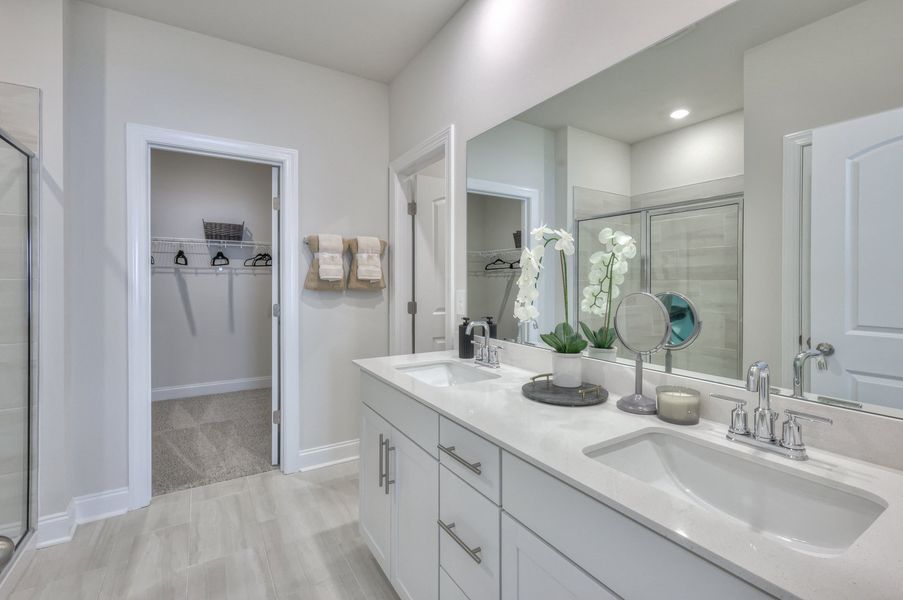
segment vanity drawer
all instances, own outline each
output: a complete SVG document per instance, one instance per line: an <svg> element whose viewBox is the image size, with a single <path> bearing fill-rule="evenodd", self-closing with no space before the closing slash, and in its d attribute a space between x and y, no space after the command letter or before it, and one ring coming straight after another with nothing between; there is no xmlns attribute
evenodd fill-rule
<svg viewBox="0 0 903 600"><path fill-rule="evenodd" d="M500 509L464 482L444 466L440 466L440 497L439 518L441 523L450 527L450 533L440 525L440 565L470 600L498 600L500 592Z"/></svg>
<svg viewBox="0 0 903 600"><path fill-rule="evenodd" d="M367 405L399 431L405 435L435 458L438 458L438 413L399 391L368 374L362 372L360 382L360 399Z"/></svg>
<svg viewBox="0 0 903 600"><path fill-rule="evenodd" d="M502 459L504 510L620 597L639 600L666 598L672 599L729 598L733 600L760 600L773 597L596 500L509 453L503 452Z"/></svg>
<svg viewBox="0 0 903 600"><path fill-rule="evenodd" d="M496 504L500 505L501 479L500 469L501 451L497 446L473 433L465 428L444 417L440 417L440 428L439 435L440 441L439 452L440 462Z"/></svg>
<svg viewBox="0 0 903 600"><path fill-rule="evenodd" d="M439 569L439 600L469 600L464 593L445 571L441 566Z"/></svg>

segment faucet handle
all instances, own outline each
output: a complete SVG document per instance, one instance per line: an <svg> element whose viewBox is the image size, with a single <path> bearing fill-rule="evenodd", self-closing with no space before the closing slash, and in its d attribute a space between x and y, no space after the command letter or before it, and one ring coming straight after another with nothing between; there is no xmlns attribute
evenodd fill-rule
<svg viewBox="0 0 903 600"><path fill-rule="evenodd" d="M805 451L805 447L802 436L801 426L797 419L799 419L814 423L833 425L833 420L829 418L789 409L785 410L786 419L783 424L781 446L790 450L800 452L799 459L805 459L806 455Z"/></svg>
<svg viewBox="0 0 903 600"><path fill-rule="evenodd" d="M749 435L748 422L748 414L745 409L746 400L719 394L710 394L711 398L727 401L735 403L735 407L731 412L731 422L729 427L729 431L734 434L741 435Z"/></svg>

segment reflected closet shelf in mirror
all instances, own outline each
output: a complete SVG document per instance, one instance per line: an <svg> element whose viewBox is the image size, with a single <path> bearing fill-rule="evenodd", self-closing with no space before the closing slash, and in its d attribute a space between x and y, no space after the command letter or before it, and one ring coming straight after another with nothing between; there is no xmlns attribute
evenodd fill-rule
<svg viewBox="0 0 903 600"><path fill-rule="evenodd" d="M468 275L489 277L498 276L509 276L520 273L520 265L519 260L522 252L520 248L467 251L468 263Z"/></svg>

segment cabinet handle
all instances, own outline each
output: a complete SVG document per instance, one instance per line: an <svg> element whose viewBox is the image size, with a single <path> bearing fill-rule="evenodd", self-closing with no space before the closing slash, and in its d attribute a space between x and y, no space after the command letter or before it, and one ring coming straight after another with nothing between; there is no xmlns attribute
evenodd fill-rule
<svg viewBox="0 0 903 600"><path fill-rule="evenodd" d="M379 435L379 457L378 461L379 467L379 473L378 486L382 489L384 480L386 478L386 474L384 471L384 467L385 463L384 458L384 440L384 436L381 432Z"/></svg>
<svg viewBox="0 0 903 600"><path fill-rule="evenodd" d="M481 547L477 547L472 549L453 531L455 524L454 522L449 524L444 523L440 518L438 524L468 555L473 560L478 564L481 564L482 560L479 555L481 552Z"/></svg>
<svg viewBox="0 0 903 600"><path fill-rule="evenodd" d="M382 447L384 448L381 454L383 461L383 467L384 473L383 478L385 482L384 490L386 495L389 495L389 485L394 484L396 480L392 479L389 479L389 452L395 450L395 448L390 446L390 442L388 438L385 438L382 442Z"/></svg>
<svg viewBox="0 0 903 600"><path fill-rule="evenodd" d="M439 444L438 449L452 458L460 464L472 472L478 475L481 475L481 462L470 463L455 452L456 447L454 446L447 447Z"/></svg>

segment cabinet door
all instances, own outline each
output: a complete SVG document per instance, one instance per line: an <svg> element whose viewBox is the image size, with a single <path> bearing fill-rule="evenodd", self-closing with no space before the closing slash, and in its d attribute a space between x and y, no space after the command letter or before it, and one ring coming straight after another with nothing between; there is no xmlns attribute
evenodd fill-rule
<svg viewBox="0 0 903 600"><path fill-rule="evenodd" d="M360 497L359 526L361 534L381 568L389 576L390 522L391 496L389 495L387 469L388 465L387 455L392 429L388 423L363 403L361 409L360 456L360 472L359 489Z"/></svg>
<svg viewBox="0 0 903 600"><path fill-rule="evenodd" d="M433 600L438 598L439 565L438 554L438 461L397 430L393 430L390 454L393 504L392 511L392 574L391 579L396 590L403 600Z"/></svg>
<svg viewBox="0 0 903 600"><path fill-rule="evenodd" d="M606 600L619 598L538 537L504 513L502 519L502 600L548 600L553 598L557 600Z"/></svg>

